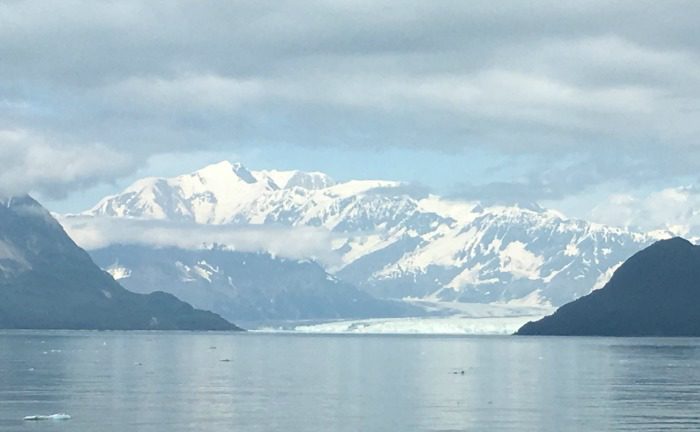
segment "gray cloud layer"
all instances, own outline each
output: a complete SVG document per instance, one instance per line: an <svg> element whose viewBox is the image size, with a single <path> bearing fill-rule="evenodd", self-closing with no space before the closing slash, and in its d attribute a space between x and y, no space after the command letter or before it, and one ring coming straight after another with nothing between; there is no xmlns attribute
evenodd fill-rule
<svg viewBox="0 0 700 432"><path fill-rule="evenodd" d="M137 168L150 155L174 151L233 149L278 142L312 146L407 146L449 151L478 146L502 154L531 157L536 161L525 180L487 186L489 193L519 194L518 188L537 198L565 195L592 184L634 176L633 182L693 173L700 160L698 147L700 96L700 3L693 1L492 2L362 1L183 1L158 2L128 1L114 2L74 1L57 2L12 1L0 3L0 160L2 192L32 189L58 195L67 188L111 179ZM579 161L566 167L566 180L557 185L558 176L541 175L542 169L563 158ZM12 181L14 170L28 173L22 181Z"/></svg>

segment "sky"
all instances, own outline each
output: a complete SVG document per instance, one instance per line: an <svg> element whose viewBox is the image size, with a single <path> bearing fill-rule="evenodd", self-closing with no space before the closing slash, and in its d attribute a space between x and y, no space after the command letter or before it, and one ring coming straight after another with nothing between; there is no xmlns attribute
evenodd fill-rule
<svg viewBox="0 0 700 432"><path fill-rule="evenodd" d="M33 193L55 212L78 212L145 175L178 175L224 159L241 162L252 169L298 169L323 171L337 179L378 178L402 180L456 199L537 202L592 221L652 229L673 226L682 231L698 224L698 167L700 163L700 2L692 1L370 1L84 1L5 1L0 4L0 194Z"/></svg>

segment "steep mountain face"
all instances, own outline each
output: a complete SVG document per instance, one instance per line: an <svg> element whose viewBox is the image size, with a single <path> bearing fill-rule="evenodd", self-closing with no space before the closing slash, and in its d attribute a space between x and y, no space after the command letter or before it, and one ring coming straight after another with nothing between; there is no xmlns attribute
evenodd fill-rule
<svg viewBox="0 0 700 432"><path fill-rule="evenodd" d="M49 213L29 196L0 200L0 328L47 329L177 329L232 330L237 328L219 316L209 312L198 310L170 295L161 292L148 295L135 294L124 289L108 274L95 265L86 252L75 245Z"/></svg>
<svg viewBox="0 0 700 432"><path fill-rule="evenodd" d="M645 236L632 234L623 230L566 219L555 212L514 207L490 207L484 209L476 208L468 215L455 215L454 222L441 225L421 236L405 237L403 241L369 254L343 268L337 275L392 296L401 295L402 290L409 285L414 289L408 295L469 302L490 302L529 298L559 304L585 294L607 280L606 275L621 262L620 254L635 252L648 241ZM394 254L389 263L367 269L362 266L372 265L387 253Z"/></svg>
<svg viewBox="0 0 700 432"><path fill-rule="evenodd" d="M700 248L681 238L660 241L631 257L615 272L611 280L601 289L561 307L552 315L523 326L516 334L523 335L590 335L613 336L700 336Z"/></svg>
<svg viewBox="0 0 700 432"><path fill-rule="evenodd" d="M654 240L652 236L567 218L560 214L534 206L483 206L473 202L456 202L433 196L414 196L402 183L387 181L351 181L338 184L323 174L275 171L250 171L238 164L223 162L189 174L169 179L146 179L137 182L120 194L105 198L85 215L154 219L205 224L250 224L322 227L332 232L337 240L334 252L340 256L340 263L327 271L377 296L392 298L415 297L443 301L487 302L519 300L540 303L563 304L603 285L623 260Z"/></svg>
<svg viewBox="0 0 700 432"><path fill-rule="evenodd" d="M252 322L275 320L333 319L344 318L391 317L420 314L420 310L400 302L376 299L364 292L328 274L317 263L296 261L274 258L264 253L245 253L221 249L187 250L172 248L155 249L143 246L112 246L90 252L93 258L127 289L145 293L162 290L173 294L197 307L213 311L227 318Z"/></svg>

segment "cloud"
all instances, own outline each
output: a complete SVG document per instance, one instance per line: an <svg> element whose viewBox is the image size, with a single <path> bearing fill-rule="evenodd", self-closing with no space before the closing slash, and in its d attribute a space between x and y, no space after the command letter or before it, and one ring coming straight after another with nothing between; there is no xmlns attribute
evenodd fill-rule
<svg viewBox="0 0 700 432"><path fill-rule="evenodd" d="M638 185L659 177L655 169L633 158L623 157L609 158L602 154L599 159L595 156L579 155L575 157L569 157L548 163L539 160L533 164L536 168L528 168L518 171L511 160L496 169L501 171L506 170L514 172L512 181L480 183L463 183L456 186L451 194L452 198L498 202L515 202L532 203L544 201L559 201L573 194L583 193L606 181L634 185ZM662 164L666 157L659 155L656 162Z"/></svg>
<svg viewBox="0 0 700 432"><path fill-rule="evenodd" d="M80 246L88 250L98 249L114 244L139 244L160 247L177 247L185 249L195 249L219 245L245 252L266 252L282 257L293 259L312 259L322 264L331 266L339 262L339 256L333 252L334 235L325 229L309 227L297 227L293 228L255 225L241 226L202 225L160 221L98 217L55 215L71 238Z"/></svg>
<svg viewBox="0 0 700 432"><path fill-rule="evenodd" d="M72 0L63 2L16 1L0 4L0 130L24 131L78 160L71 174L49 170L13 185L12 189L51 189L52 194L112 179L139 168L149 157L176 152L237 151L281 143L318 148L336 147L366 149L386 147L452 152L477 149L496 155L530 160L528 179L511 177L485 191L508 190L511 195L557 196L581 190L572 180L561 184L535 176L562 158L577 157L586 163L572 168L589 183L612 182L621 176L608 167L615 160L619 171L646 173L633 181L650 182L692 173L700 160L698 113L700 109L700 39L695 32L700 4L681 1L560 2L554 1L395 2L321 1L152 2L135 0L104 2ZM114 167L94 161L99 153L115 159ZM7 156L0 158L1 170L11 169L13 161Z"/></svg>
<svg viewBox="0 0 700 432"><path fill-rule="evenodd" d="M419 200L428 197L432 192L430 188L424 185L417 183L399 183L386 186L382 186L367 190L365 194L371 195L388 196L397 196L404 195Z"/></svg>
<svg viewBox="0 0 700 432"><path fill-rule="evenodd" d="M678 235L695 237L700 236L700 190L693 186L684 186L661 189L644 194L611 194L608 198L591 209L589 218L598 222L616 225L623 225L645 230L664 229Z"/></svg>
<svg viewBox="0 0 700 432"><path fill-rule="evenodd" d="M90 144L72 145L48 140L42 136L27 130L0 130L0 196L18 195L32 189L49 196L60 196L65 190L65 186L78 187L98 181L106 181L129 170L133 163L129 156L117 153L112 149L100 144Z"/></svg>
<svg viewBox="0 0 700 432"><path fill-rule="evenodd" d="M107 99L114 102L114 109L134 109L135 104L139 109L148 110L164 110L171 108L164 113L174 114L178 112L219 111L226 113L234 113L244 108L249 103L258 101L270 93L269 87L271 83L253 79L238 79L208 74L186 74L181 76L167 79L162 77L131 77L103 89L99 96L107 96Z"/></svg>

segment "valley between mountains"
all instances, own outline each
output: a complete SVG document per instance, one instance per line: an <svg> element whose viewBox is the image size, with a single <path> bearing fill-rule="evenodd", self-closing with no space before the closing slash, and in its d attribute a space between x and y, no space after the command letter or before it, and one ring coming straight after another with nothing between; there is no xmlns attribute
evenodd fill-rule
<svg viewBox="0 0 700 432"><path fill-rule="evenodd" d="M488 322L490 332L509 332L534 316L544 316L555 308L603 286L625 259L660 238L671 237L669 232L646 233L574 219L536 205L500 205L447 199L422 192L400 182L381 180L357 180L338 182L320 172L250 170L241 164L224 161L174 178L142 178L118 194L106 197L82 214L62 215L58 218L77 243L87 248L95 261L126 288L138 292L167 291L199 308L211 310L230 320L268 326L287 321L314 323L342 320L362 320L359 325L335 325L342 331L374 326L375 330L405 328L429 322L432 329L454 330L454 317L468 321L470 330Z"/></svg>

